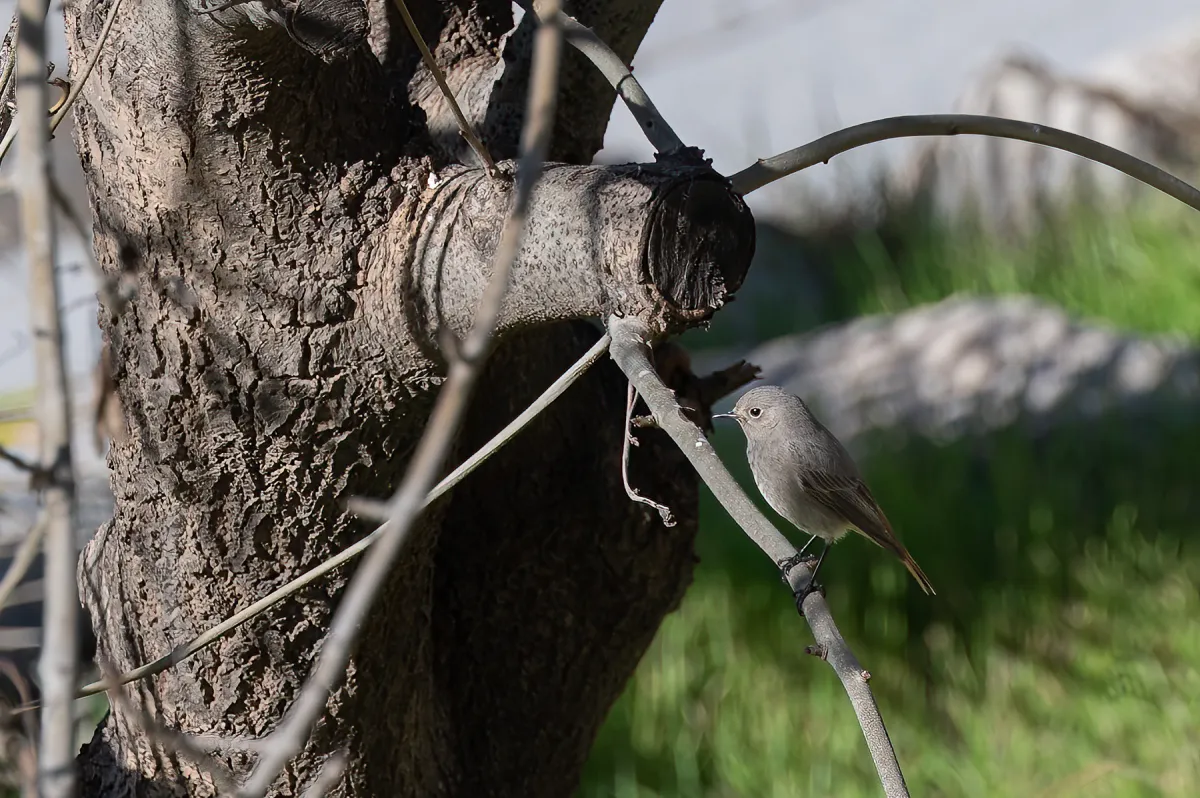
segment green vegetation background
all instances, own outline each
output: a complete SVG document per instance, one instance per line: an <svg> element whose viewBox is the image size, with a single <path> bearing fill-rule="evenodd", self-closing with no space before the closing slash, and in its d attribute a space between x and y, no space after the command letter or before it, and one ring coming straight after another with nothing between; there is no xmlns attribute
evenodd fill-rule
<svg viewBox="0 0 1200 798"><path fill-rule="evenodd" d="M879 500L940 593L927 600L899 566L867 541L841 543L824 574L831 606L843 632L866 667L914 796L1200 796L1200 468L1200 420L1184 415L1079 424L1038 442L1014 431L948 446L883 440L865 470ZM828 665L803 653L811 637L772 568L707 494L702 506L701 563L681 608L668 618L600 735L579 794L585 796L878 796L880 790L851 707ZM895 219L880 230L776 247L780 236L760 237L760 253L735 315L687 341L692 348L772 337L863 314L897 311L959 293L1030 293L1056 302L1073 314L1132 331L1200 337L1200 217L1151 202L1115 219L1081 211L1052 222L1049 232L1018 248L968 230L940 230L919 218ZM810 263L807 285L821 287L827 300L818 304L774 287L787 278L787 264ZM714 440L727 463L748 486L742 441L736 430L722 429Z"/></svg>

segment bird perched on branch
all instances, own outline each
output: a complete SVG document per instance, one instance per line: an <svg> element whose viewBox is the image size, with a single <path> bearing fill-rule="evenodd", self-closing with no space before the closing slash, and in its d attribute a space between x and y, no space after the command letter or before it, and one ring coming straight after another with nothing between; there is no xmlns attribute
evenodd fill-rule
<svg viewBox="0 0 1200 798"><path fill-rule="evenodd" d="M929 580L895 534L889 522L872 495L848 452L831 432L819 422L801 399L776 386L759 386L742 395L731 412L712 416L735 418L746 436L748 460L756 485L770 506L783 517L812 536L800 551L800 556L818 536L825 544L816 562L808 588L798 598L799 603L811 591L831 543L840 538L848 529L856 531L897 556L927 595L935 593Z"/></svg>

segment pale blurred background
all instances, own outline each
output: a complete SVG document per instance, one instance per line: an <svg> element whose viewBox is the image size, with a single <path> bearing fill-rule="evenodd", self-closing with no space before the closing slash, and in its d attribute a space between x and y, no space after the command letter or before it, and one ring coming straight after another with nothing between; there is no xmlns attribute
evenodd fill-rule
<svg viewBox="0 0 1200 798"><path fill-rule="evenodd" d="M835 617L868 669L914 794L956 796L1192 796L1200 794L1200 491L1200 255L1200 216L1110 171L1028 145L959 137L874 144L764 189L748 198L760 223L756 263L738 298L704 331L685 336L698 365L722 366L742 356L764 367L764 377L803 394L857 455L879 500L940 593L925 599L892 560L860 540L839 545L824 572ZM756 0L667 0L633 65L638 77L683 140L702 147L726 174L844 126L894 115L958 111L1014 117L1087 134L1194 180L1200 158L1200 7L1186 0L973 3L944 0ZM828 666L802 653L809 636L770 566L706 498L697 579L679 611L669 618L598 741L581 793L598 796L877 795L878 785L851 710ZM29 394L33 371L14 201L0 196L0 442L19 450L30 443ZM86 425L99 340L85 244L62 223L60 251L72 368L78 389L85 520L94 529L110 507L103 467ZM0 539L22 535L34 511L19 477L0 465ZM623 107L617 106L599 162L649 159L652 151ZM58 176L81 215L88 210L69 134L55 141ZM741 437L723 428L715 440L736 474L746 477ZM52 59L65 71L60 22Z"/></svg>

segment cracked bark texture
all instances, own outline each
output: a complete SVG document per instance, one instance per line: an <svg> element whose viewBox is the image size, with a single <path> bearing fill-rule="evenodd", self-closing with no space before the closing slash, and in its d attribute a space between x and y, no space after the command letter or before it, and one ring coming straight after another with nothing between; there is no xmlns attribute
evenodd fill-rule
<svg viewBox="0 0 1200 798"><path fill-rule="evenodd" d="M96 625L101 657L121 671L160 655L366 533L341 507L349 495L387 495L400 481L446 368L436 344L442 326L461 334L486 277L512 187L451 163L467 157L393 8L350 0L246 6L204 17L182 3L127 6L76 109L76 137L91 196L97 258L110 274L130 265L138 272L138 294L115 324L101 318L130 435L109 454L116 510L80 560L81 591ZM332 752L347 748L352 761L334 795L564 795L572 792L598 726L692 574L696 479L664 436L645 432L631 472L640 489L670 504L680 524L665 530L652 510L626 501L619 474L625 381L607 361L587 376L506 449L421 519L370 620L361 646L306 750L275 784L276 795L300 794ZM553 158L516 268L496 350L456 444L459 458L474 449L529 402L599 336L587 319L618 311L642 317L664 333L707 318L740 285L753 250L753 223L743 203L699 164L674 163L604 169L583 166L599 147L614 93L574 53L566 61ZM320 582L173 670L126 689L132 704L184 733L260 736L273 729L301 685L350 572ZM531 42L529 17L514 33L508 0L409 3L418 23L498 157L515 154ZM216 789L201 764L153 745L131 718L114 708L79 757L85 796L212 796ZM658 3L592 0L571 9L629 58L649 25ZM73 68L94 45L108 1L89 0L66 7ZM240 774L252 763L244 754L221 754L220 761Z"/></svg>

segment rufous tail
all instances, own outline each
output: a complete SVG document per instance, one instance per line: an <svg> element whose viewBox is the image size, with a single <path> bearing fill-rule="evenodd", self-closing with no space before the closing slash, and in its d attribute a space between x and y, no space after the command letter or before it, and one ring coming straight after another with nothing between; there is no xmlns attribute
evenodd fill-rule
<svg viewBox="0 0 1200 798"><path fill-rule="evenodd" d="M917 582L926 595L936 595L935 591L930 581L917 563L907 551L901 547L897 554L907 570Z"/></svg>

